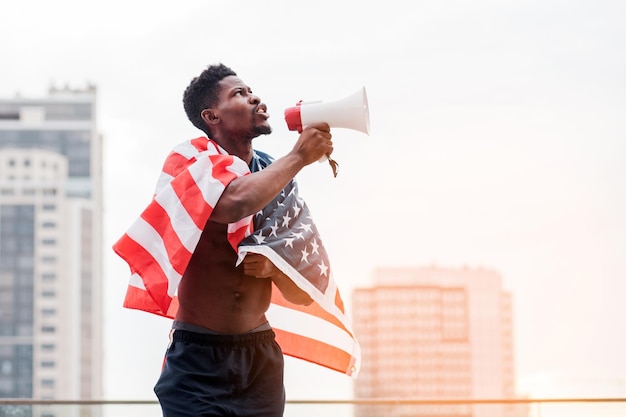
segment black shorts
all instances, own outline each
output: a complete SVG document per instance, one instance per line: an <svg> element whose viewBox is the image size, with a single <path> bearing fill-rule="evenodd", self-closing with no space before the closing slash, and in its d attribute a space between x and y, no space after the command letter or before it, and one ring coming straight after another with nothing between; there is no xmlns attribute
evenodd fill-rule
<svg viewBox="0 0 626 417"><path fill-rule="evenodd" d="M154 389L160 402L164 417L204 417L221 416L280 417L284 415L285 395L283 379L284 369L284 360L281 348L275 341L275 335L272 330L268 330L238 335L226 335L204 334L181 330L174 330L170 345L167 350L161 375Z"/></svg>

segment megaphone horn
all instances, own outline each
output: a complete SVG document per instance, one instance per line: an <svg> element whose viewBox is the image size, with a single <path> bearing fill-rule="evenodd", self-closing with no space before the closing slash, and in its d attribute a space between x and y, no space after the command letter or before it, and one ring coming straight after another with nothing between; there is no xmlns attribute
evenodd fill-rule
<svg viewBox="0 0 626 417"><path fill-rule="evenodd" d="M323 102L298 102L295 107L290 107L285 110L285 119L288 126L289 130L294 131L302 132L303 127L311 124L324 122L329 124L332 127L346 128L360 131L369 135L369 113L368 102L365 87L363 87L351 95L339 100L327 103Z"/></svg>

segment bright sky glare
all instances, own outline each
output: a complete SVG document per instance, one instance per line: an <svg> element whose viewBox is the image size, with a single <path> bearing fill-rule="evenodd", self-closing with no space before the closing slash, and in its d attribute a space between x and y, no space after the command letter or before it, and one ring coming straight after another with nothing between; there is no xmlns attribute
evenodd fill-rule
<svg viewBox="0 0 626 417"><path fill-rule="evenodd" d="M311 165L299 174L300 188L311 208L334 265L335 276L348 302L352 288L369 285L371 268L381 265L427 265L483 267L498 270L514 299L517 378L519 393L537 396L573 395L567 387L587 381L586 395L626 395L626 323L626 151L626 3L618 0L432 1L333 1L299 2L279 0L269 2L193 0L183 2L43 0L24 0L1 5L0 34L3 63L0 67L0 96L44 96L50 85L80 87L92 82L99 90L99 127L104 136L105 214L106 398L151 398L167 339L168 320L120 308L128 277L127 266L109 250L150 199L162 161L175 143L201 134L184 117L180 95L190 79L211 63L222 62L232 67L268 105L275 133L257 140L257 147L278 157L288 152L296 137L283 122L283 109L301 100L335 100L366 86L370 102L371 135L340 129L334 130L335 158L340 164L339 178L333 178L326 164ZM288 360L287 385L289 398L350 398L350 380L310 365ZM608 380L622 392L604 392ZM313 375L318 384L310 386L301 375Z"/></svg>

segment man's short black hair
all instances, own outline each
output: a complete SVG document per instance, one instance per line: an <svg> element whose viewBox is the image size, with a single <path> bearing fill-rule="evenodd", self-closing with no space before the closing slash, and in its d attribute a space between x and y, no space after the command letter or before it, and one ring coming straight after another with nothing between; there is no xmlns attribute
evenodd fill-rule
<svg viewBox="0 0 626 417"><path fill-rule="evenodd" d="M204 109L212 107L217 102L218 96L218 83L224 78L228 76L236 76L237 74L230 68L221 63L207 67L199 76L193 78L183 94L183 105L188 118L194 126L203 131L210 137L211 133L209 128L202 118L201 113Z"/></svg>

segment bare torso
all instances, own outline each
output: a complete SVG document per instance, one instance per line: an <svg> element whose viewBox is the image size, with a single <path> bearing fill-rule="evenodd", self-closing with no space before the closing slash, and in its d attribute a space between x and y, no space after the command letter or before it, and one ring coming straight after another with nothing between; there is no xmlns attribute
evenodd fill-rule
<svg viewBox="0 0 626 417"><path fill-rule="evenodd" d="M226 225L208 221L194 253L178 287L179 308L176 316L177 320L201 326L215 331L232 334L244 333L266 322L265 313L269 307L271 295L271 281L244 275L242 266L235 268L236 254L226 239Z"/></svg>

